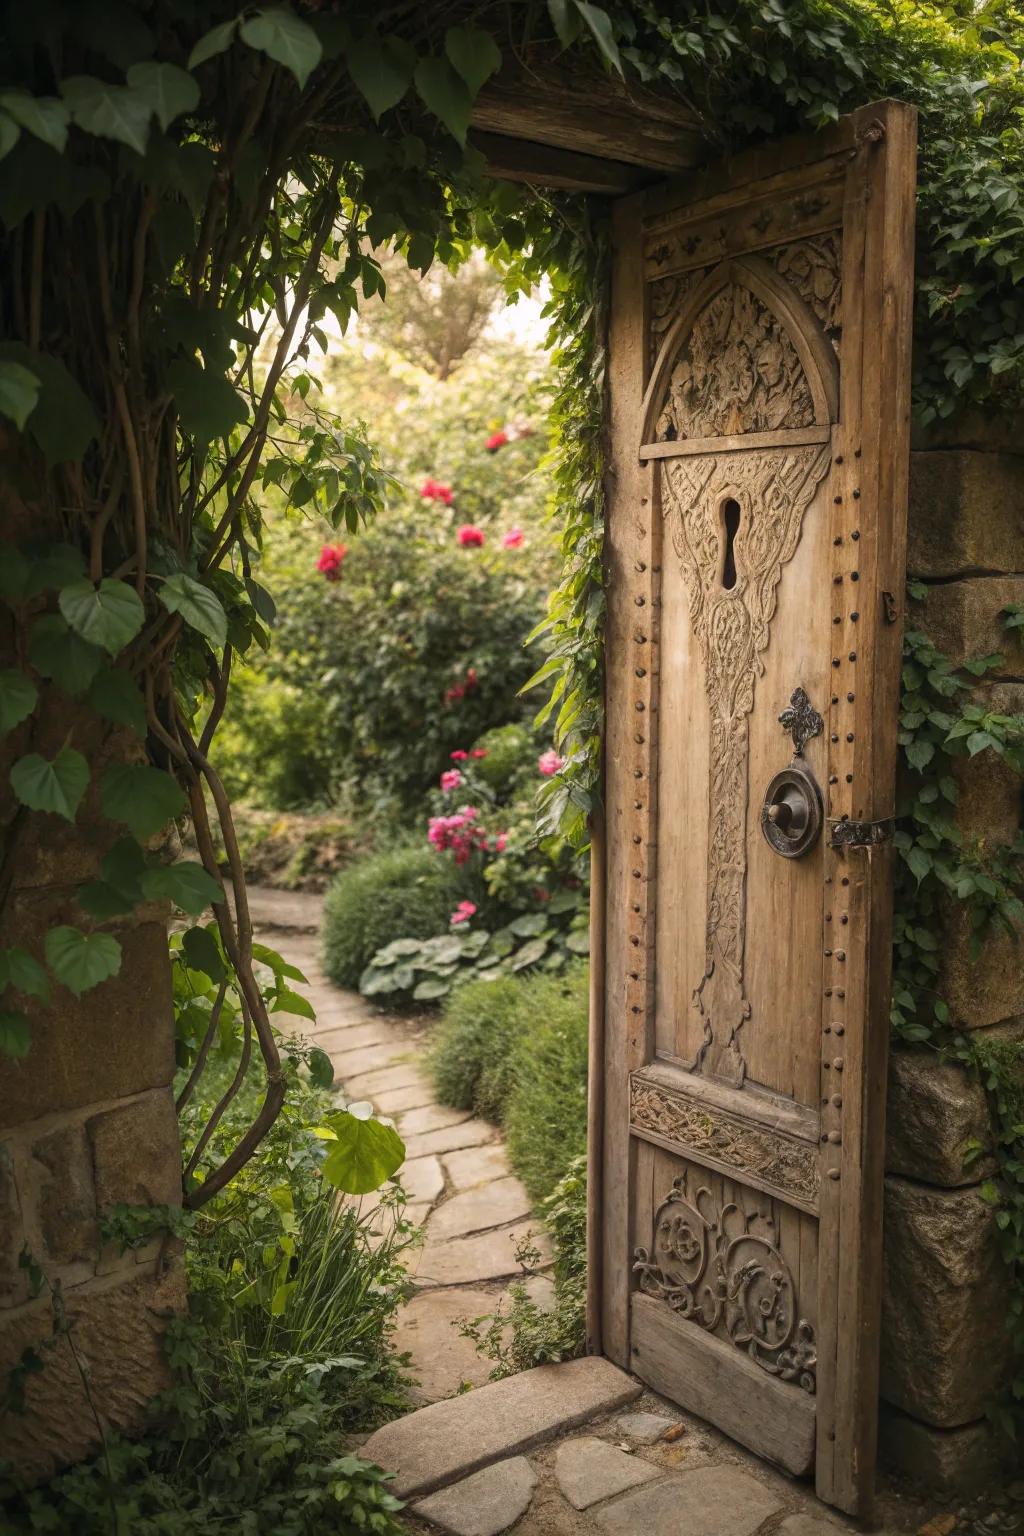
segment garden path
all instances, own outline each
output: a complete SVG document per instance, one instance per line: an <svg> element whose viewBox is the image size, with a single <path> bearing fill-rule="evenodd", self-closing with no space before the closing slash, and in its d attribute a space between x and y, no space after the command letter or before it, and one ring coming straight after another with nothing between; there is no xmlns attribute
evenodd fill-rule
<svg viewBox="0 0 1024 1536"><path fill-rule="evenodd" d="M408 1266L415 1292L399 1313L395 1346L410 1353L415 1379L414 1401L423 1405L449 1396L466 1383L478 1386L487 1380L492 1366L458 1330L458 1322L492 1313L513 1279L523 1277L515 1252L526 1240L544 1247L526 1191L510 1171L501 1137L495 1126L437 1103L424 1062L430 1027L422 1017L396 1017L382 1014L358 994L335 987L321 970L319 934L322 896L250 886L249 901L256 935L276 948L309 979L307 985L295 985L312 1003L317 1015L315 1026L301 1020L301 1032L328 1053L334 1066L336 1085L348 1102L370 1100L378 1113L392 1118L406 1145L407 1159L398 1176L408 1196L406 1215L422 1227L422 1244L409 1255ZM539 1274L527 1282L541 1304L552 1291L551 1282Z"/></svg>

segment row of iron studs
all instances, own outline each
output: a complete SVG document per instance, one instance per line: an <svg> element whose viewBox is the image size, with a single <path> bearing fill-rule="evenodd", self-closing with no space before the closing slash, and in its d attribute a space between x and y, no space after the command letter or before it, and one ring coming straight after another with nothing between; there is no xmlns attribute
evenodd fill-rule
<svg viewBox="0 0 1024 1536"><path fill-rule="evenodd" d="M630 689L632 725L633 788L629 856L630 883L626 990L631 1025L642 1020L648 1011L649 958L653 942L649 909L653 860L652 826L651 737L653 731L655 664L654 647L655 609L658 601L654 587L661 567L651 562L650 552L655 546L646 526L636 525L636 553L633 559L635 582L632 602L637 611L632 637L633 676ZM650 516L650 497L641 496L642 515Z"/></svg>

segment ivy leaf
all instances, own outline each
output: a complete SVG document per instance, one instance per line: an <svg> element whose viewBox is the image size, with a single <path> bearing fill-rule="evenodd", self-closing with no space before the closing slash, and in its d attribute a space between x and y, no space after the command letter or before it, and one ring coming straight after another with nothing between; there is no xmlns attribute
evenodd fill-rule
<svg viewBox="0 0 1024 1536"><path fill-rule="evenodd" d="M177 573L167 578L159 590L160 600L170 613L179 613L186 623L218 647L223 647L227 638L227 617L219 599L213 591L185 573Z"/></svg>
<svg viewBox="0 0 1024 1536"><path fill-rule="evenodd" d="M57 97L36 97L26 91L10 89L0 92L0 107L19 125L62 155L67 145L69 114L67 106Z"/></svg>
<svg viewBox="0 0 1024 1536"><path fill-rule="evenodd" d="M126 582L109 577L102 579L97 588L87 579L63 588L59 596L60 609L71 628L88 641L103 648L112 656L116 655L141 631L145 616L143 604L136 590Z"/></svg>
<svg viewBox="0 0 1024 1536"><path fill-rule="evenodd" d="M445 49L448 59L468 88L471 98L475 98L486 81L500 69L502 61L501 51L490 32L470 27L452 27L447 30L445 37Z"/></svg>
<svg viewBox="0 0 1024 1536"><path fill-rule="evenodd" d="M43 966L24 950L15 947L0 951L0 990L9 986L24 994L47 1002L50 992L49 978Z"/></svg>
<svg viewBox="0 0 1024 1536"><path fill-rule="evenodd" d="M21 130L18 124L5 113L0 113L0 160L4 159L16 145L20 137Z"/></svg>
<svg viewBox="0 0 1024 1536"><path fill-rule="evenodd" d="M238 25L238 17L211 28L194 46L187 61L189 71L194 69L223 52L231 45Z"/></svg>
<svg viewBox="0 0 1024 1536"><path fill-rule="evenodd" d="M143 899L141 877L145 870L145 853L133 838L123 838L110 849L101 864L102 880L89 882L78 890L77 899L80 906L95 917L103 921L133 910Z"/></svg>
<svg viewBox="0 0 1024 1536"><path fill-rule="evenodd" d="M4 669L0 674L0 735L4 735L13 729L31 714L37 702L38 692L33 682L18 669Z"/></svg>
<svg viewBox="0 0 1024 1536"><path fill-rule="evenodd" d="M32 664L42 676L52 679L68 694L77 698L85 694L103 661L102 652L71 629L61 615L52 614L42 616L33 623L29 637L29 657Z"/></svg>
<svg viewBox="0 0 1024 1536"><path fill-rule="evenodd" d="M933 861L931 855L925 850L918 846L914 845L905 853L905 861L915 877L919 885L932 868Z"/></svg>
<svg viewBox="0 0 1024 1536"><path fill-rule="evenodd" d="M614 70L622 76L623 70L621 58L609 15L605 10L584 0L575 0L576 7L593 36L601 53Z"/></svg>
<svg viewBox="0 0 1024 1536"><path fill-rule="evenodd" d="M412 82L415 65L415 50L402 39L392 36L378 37L372 35L352 44L346 52L346 61L354 83L369 105L375 121L379 121L382 114L399 103L405 96Z"/></svg>
<svg viewBox="0 0 1024 1536"><path fill-rule="evenodd" d="M300 89L304 89L310 75L322 59L322 46L314 30L291 10L281 7L258 9L252 17L242 22L239 35L247 45L266 54L272 59L288 68L298 81Z"/></svg>
<svg viewBox="0 0 1024 1536"><path fill-rule="evenodd" d="M327 1123L335 1138L322 1167L322 1176L334 1187L347 1194L360 1195L377 1189L398 1170L404 1160L405 1146L393 1127L374 1119L369 1105L357 1104L329 1116Z"/></svg>
<svg viewBox="0 0 1024 1536"><path fill-rule="evenodd" d="M224 961L214 935L208 928L196 926L187 930L182 937L182 950L189 968L202 973L218 984L225 975Z"/></svg>
<svg viewBox="0 0 1024 1536"><path fill-rule="evenodd" d="M180 425L185 433L203 444L229 436L235 426L249 420L249 405L223 375L204 368L192 358L177 358L167 369L167 382L177 405Z"/></svg>
<svg viewBox="0 0 1024 1536"><path fill-rule="evenodd" d="M79 75L60 81L59 88L74 123L88 133L125 144L141 156L145 153L150 127L152 109L147 99L128 86L111 84L90 76Z"/></svg>
<svg viewBox="0 0 1024 1536"><path fill-rule="evenodd" d="M548 11L557 36L563 48L567 48L578 39L582 28L582 19L579 12L570 0L548 0Z"/></svg>
<svg viewBox="0 0 1024 1536"><path fill-rule="evenodd" d="M212 904L224 902L224 893L220 884L211 877L200 863L193 861L184 861L150 869L142 875L141 884L144 893L149 899L167 898L191 916L198 916Z"/></svg>
<svg viewBox="0 0 1024 1536"><path fill-rule="evenodd" d="M312 1084L317 1088L328 1089L334 1084L334 1069L330 1057L321 1048L315 1047L309 1053L307 1064Z"/></svg>
<svg viewBox="0 0 1024 1536"><path fill-rule="evenodd" d="M430 111L438 118L461 145L465 144L471 109L471 99L464 83L446 59L434 57L420 59L415 69L414 78L417 92Z"/></svg>
<svg viewBox="0 0 1024 1536"><path fill-rule="evenodd" d="M24 1014L12 1011L0 1011L0 1054L16 1059L23 1059L28 1053L31 1042L30 1023Z"/></svg>
<svg viewBox="0 0 1024 1536"><path fill-rule="evenodd" d="M147 733L146 707L141 691L128 673L119 668L106 666L100 671L93 680L88 693L89 702L101 717L131 729L140 739L144 739Z"/></svg>
<svg viewBox="0 0 1024 1536"><path fill-rule="evenodd" d="M906 748L906 755L911 766L921 772L934 757L935 749L934 744L926 740L915 740Z"/></svg>
<svg viewBox="0 0 1024 1536"><path fill-rule="evenodd" d="M10 780L18 801L33 810L53 812L72 822L89 781L89 769L86 759L75 749L66 746L50 761L35 752L22 757L12 766Z"/></svg>
<svg viewBox="0 0 1024 1536"><path fill-rule="evenodd" d="M34 374L40 382L39 405L28 420L27 429L42 451L50 466L81 459L89 445L99 434L99 419L90 400L62 362L47 353L33 350L23 343L6 341L0 344L0 358L18 363Z"/></svg>
<svg viewBox="0 0 1024 1536"><path fill-rule="evenodd" d="M126 78L129 86L147 100L162 129L166 130L175 118L192 111L198 106L201 94L198 82L186 71L173 64L165 62L146 61L134 64L127 71Z"/></svg>
<svg viewBox="0 0 1024 1536"><path fill-rule="evenodd" d="M109 819L127 825L134 836L141 841L146 840L162 830L172 818L182 813L187 805L186 797L177 782L166 771L147 765L112 764L105 770L100 782L100 802L102 814Z"/></svg>
<svg viewBox="0 0 1024 1536"><path fill-rule="evenodd" d="M76 997L119 972L121 963L121 947L111 935L99 933L87 935L74 927L63 925L48 930L45 940L45 953L51 971Z"/></svg>
<svg viewBox="0 0 1024 1536"><path fill-rule="evenodd" d="M13 421L19 431L23 430L37 403L40 391L40 382L37 375L21 364L10 360L0 361L0 414Z"/></svg>

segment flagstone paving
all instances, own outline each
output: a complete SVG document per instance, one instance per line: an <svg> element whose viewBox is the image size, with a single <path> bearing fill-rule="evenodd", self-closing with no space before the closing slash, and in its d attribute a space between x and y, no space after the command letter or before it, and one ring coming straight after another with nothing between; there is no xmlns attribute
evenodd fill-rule
<svg viewBox="0 0 1024 1536"><path fill-rule="evenodd" d="M337 1088L346 1102L371 1101L377 1113L393 1118L408 1153L398 1177L407 1196L406 1218L424 1227L422 1245L408 1253L408 1274L417 1291L398 1315L396 1346L410 1355L417 1404L430 1403L487 1380L492 1366L459 1331L458 1322L493 1313L512 1280L524 1274L515 1252L526 1244L549 1253L537 1223L530 1221L530 1201L520 1182L511 1173L497 1129L488 1123L436 1102L424 1059L429 1042L429 1022L422 1018L396 1018L381 1013L359 995L333 986L323 972L318 934L322 897L257 888L249 890L250 909L257 934L305 973L308 982L295 984L317 1010L316 1024L297 1020L296 1029L331 1056ZM531 1284L542 1305L551 1283L538 1276ZM382 1240L386 1214L381 1214L378 1242Z"/></svg>

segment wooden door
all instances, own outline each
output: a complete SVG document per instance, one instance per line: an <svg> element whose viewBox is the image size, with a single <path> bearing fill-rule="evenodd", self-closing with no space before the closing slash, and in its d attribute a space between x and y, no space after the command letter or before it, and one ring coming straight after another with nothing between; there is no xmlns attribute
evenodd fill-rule
<svg viewBox="0 0 1024 1536"><path fill-rule="evenodd" d="M593 1255L602 1276L591 1325L606 1355L794 1474L815 1473L819 1495L848 1512L867 1513L873 1488L891 905L891 844L905 545L915 147L914 110L885 102L862 109L823 134L762 148L688 181L626 199L616 206L610 355L611 449L608 482L608 598L603 993L595 1018L602 1153L594 1158Z"/></svg>

